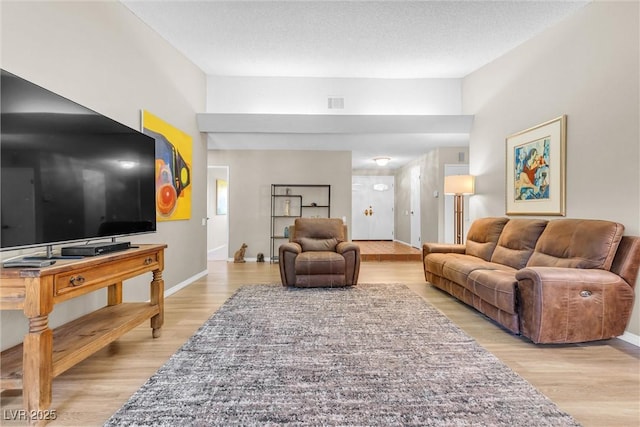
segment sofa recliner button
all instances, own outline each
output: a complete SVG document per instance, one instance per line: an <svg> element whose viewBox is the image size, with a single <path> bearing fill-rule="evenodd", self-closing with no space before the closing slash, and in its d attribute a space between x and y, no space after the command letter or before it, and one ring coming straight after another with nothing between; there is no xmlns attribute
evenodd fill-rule
<svg viewBox="0 0 640 427"><path fill-rule="evenodd" d="M587 290L584 290L580 292L580 296L584 297L588 297L592 295L592 292Z"/></svg>

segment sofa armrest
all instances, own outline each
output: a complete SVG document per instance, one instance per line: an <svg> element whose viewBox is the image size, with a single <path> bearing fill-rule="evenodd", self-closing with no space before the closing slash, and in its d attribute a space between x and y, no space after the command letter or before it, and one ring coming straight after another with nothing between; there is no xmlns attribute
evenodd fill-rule
<svg viewBox="0 0 640 427"><path fill-rule="evenodd" d="M425 279L427 273L425 261L425 257L429 254L434 253L451 253L464 254L465 252L466 246L462 244L456 244L434 243L424 243L422 247L422 259L423 267L425 271Z"/></svg>
<svg viewBox="0 0 640 427"><path fill-rule="evenodd" d="M518 308L521 324L521 333L536 343L567 343L591 341L612 338L623 334L630 318L634 297L633 289L619 276L607 270L552 267L528 267L518 271L515 276L518 281Z"/></svg>
<svg viewBox="0 0 640 427"><path fill-rule="evenodd" d="M424 243L422 249L423 257L430 253L453 253L464 254L467 247L463 244L457 244L435 243Z"/></svg>

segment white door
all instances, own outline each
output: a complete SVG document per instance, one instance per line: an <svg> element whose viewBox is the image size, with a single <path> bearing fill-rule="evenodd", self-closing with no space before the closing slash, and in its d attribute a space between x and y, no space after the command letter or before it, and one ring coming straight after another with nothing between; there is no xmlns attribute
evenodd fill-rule
<svg viewBox="0 0 640 427"><path fill-rule="evenodd" d="M444 206L444 243L454 243L455 239L454 232L454 195L445 195ZM444 173L445 176L456 175L467 175L469 169L468 164L445 164ZM468 212L468 197L465 197L463 201L465 204L464 208L465 212L465 217L467 216L466 212ZM468 218L464 218L465 223Z"/></svg>
<svg viewBox="0 0 640 427"><path fill-rule="evenodd" d="M421 249L422 245L421 240L421 233L420 192L421 186L420 167L416 166L411 169L411 182L410 205L411 246Z"/></svg>
<svg viewBox="0 0 640 427"><path fill-rule="evenodd" d="M218 260L226 260L230 258L228 243L229 241L229 210L218 210L217 204L219 200L223 202L228 199L228 192L229 170L229 166L208 166L207 181L207 258L209 261ZM225 193L217 195L218 190ZM218 181L222 181L219 186Z"/></svg>
<svg viewBox="0 0 640 427"><path fill-rule="evenodd" d="M394 176L352 176L352 240L393 240L394 220Z"/></svg>

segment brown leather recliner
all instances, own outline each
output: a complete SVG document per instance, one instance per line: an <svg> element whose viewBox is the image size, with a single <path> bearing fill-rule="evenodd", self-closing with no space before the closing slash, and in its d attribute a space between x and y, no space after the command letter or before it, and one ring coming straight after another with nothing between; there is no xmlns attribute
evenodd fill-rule
<svg viewBox="0 0 640 427"><path fill-rule="evenodd" d="M357 285L360 265L360 249L358 245L347 240L347 230L341 219L323 218L297 218L294 225L290 229L290 241L279 246L279 264L282 283L285 286L308 287L339 287Z"/></svg>

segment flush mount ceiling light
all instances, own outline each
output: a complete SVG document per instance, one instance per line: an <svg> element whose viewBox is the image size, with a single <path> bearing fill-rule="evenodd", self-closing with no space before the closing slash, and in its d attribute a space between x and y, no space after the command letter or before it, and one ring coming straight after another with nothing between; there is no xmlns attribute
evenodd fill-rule
<svg viewBox="0 0 640 427"><path fill-rule="evenodd" d="M390 160L390 158L388 157L377 157L373 159L379 167L380 166L386 166Z"/></svg>

